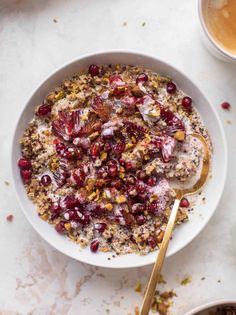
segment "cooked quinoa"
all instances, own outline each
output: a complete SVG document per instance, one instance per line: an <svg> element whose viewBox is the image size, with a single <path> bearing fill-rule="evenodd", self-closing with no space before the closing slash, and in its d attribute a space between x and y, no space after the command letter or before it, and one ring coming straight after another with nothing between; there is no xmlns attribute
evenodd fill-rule
<svg viewBox="0 0 236 315"><path fill-rule="evenodd" d="M141 254L145 254L156 249L162 241L175 194L170 182L180 183L191 181L199 172L202 156L202 145L197 139L190 136L191 132L197 132L205 137L210 147L210 142L207 131L192 103L192 99L184 94L169 77L163 76L146 69L135 66L105 65L91 65L87 71L66 80L43 100L36 108L35 116L26 129L21 140L22 156L18 163L23 181L29 198L36 204L38 213L41 218L54 226L58 233L64 234L83 247L89 245L92 252L100 251L104 252L111 251L121 254L137 252ZM177 225L188 219L189 202L185 200L178 213Z"/></svg>

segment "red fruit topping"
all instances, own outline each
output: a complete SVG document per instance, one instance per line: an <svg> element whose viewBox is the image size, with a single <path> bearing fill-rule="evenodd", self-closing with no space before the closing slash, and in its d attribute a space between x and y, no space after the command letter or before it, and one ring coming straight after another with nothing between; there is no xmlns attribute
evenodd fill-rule
<svg viewBox="0 0 236 315"><path fill-rule="evenodd" d="M18 165L21 170L27 170L31 168L31 162L29 160L22 158L20 160L19 158Z"/></svg>
<svg viewBox="0 0 236 315"><path fill-rule="evenodd" d="M146 190L146 186L144 182L140 180L139 179L136 183L136 186L135 186L139 194L140 193L141 194L145 192Z"/></svg>
<svg viewBox="0 0 236 315"><path fill-rule="evenodd" d="M87 150L89 149L90 145L90 139L86 138L76 138L73 140L73 144L80 148L81 148L86 151Z"/></svg>
<svg viewBox="0 0 236 315"><path fill-rule="evenodd" d="M125 144L120 142L120 143L115 144L113 148L114 153L118 155L120 155L124 152L125 148Z"/></svg>
<svg viewBox="0 0 236 315"><path fill-rule="evenodd" d="M135 219L133 215L129 213L127 213L127 212L123 210L122 213L123 219L124 217L125 224L129 226L130 225L132 225L135 221Z"/></svg>
<svg viewBox="0 0 236 315"><path fill-rule="evenodd" d="M134 185L129 185L127 189L127 192L130 197L134 197L137 196L137 192L138 193Z"/></svg>
<svg viewBox="0 0 236 315"><path fill-rule="evenodd" d="M99 142L95 141L97 142L92 143L90 149L90 153L91 157L95 159L96 158L100 155L101 151L101 146L100 142Z"/></svg>
<svg viewBox="0 0 236 315"><path fill-rule="evenodd" d="M59 168L55 171L57 172L53 172L53 176L56 183L58 187L62 187L66 182L68 177L69 177L69 174L62 169Z"/></svg>
<svg viewBox="0 0 236 315"><path fill-rule="evenodd" d="M102 222L98 223L94 223L96 224L94 226L95 230L100 231L98 232L103 233L105 230L107 226L107 224Z"/></svg>
<svg viewBox="0 0 236 315"><path fill-rule="evenodd" d="M136 216L136 220L138 225L143 225L146 221L146 217L142 214Z"/></svg>
<svg viewBox="0 0 236 315"><path fill-rule="evenodd" d="M99 205L97 205L92 211L93 215L98 217L103 215L105 213L105 209L103 208Z"/></svg>
<svg viewBox="0 0 236 315"><path fill-rule="evenodd" d="M78 200L72 196L67 196L61 203L61 207L64 209L75 209L75 206L76 208L79 204Z"/></svg>
<svg viewBox="0 0 236 315"><path fill-rule="evenodd" d="M156 239L152 236L150 236L147 241L148 245L152 248L155 248L157 244L156 241Z"/></svg>
<svg viewBox="0 0 236 315"><path fill-rule="evenodd" d="M144 180L146 177L147 176L145 171L138 171L136 175L138 179Z"/></svg>
<svg viewBox="0 0 236 315"><path fill-rule="evenodd" d="M67 148L66 147L63 143L59 142L60 143L56 143L55 148L57 153L61 155L62 156L63 156Z"/></svg>
<svg viewBox="0 0 236 315"><path fill-rule="evenodd" d="M134 165L131 161L127 161L125 164L125 166L126 170L130 170L134 169Z"/></svg>
<svg viewBox="0 0 236 315"><path fill-rule="evenodd" d="M88 214L83 214L83 215L78 217L79 222L83 225L88 225L90 222L90 215Z"/></svg>
<svg viewBox="0 0 236 315"><path fill-rule="evenodd" d="M121 86L125 84L121 77L122 76L117 75L113 75L112 77L111 75L109 79L110 85L112 88L116 88L117 86Z"/></svg>
<svg viewBox="0 0 236 315"><path fill-rule="evenodd" d="M102 167L98 169L97 174L98 178L104 179L108 177L107 167L106 169L106 167Z"/></svg>
<svg viewBox="0 0 236 315"><path fill-rule="evenodd" d="M73 173L73 176L72 174L74 181L75 179L76 184L78 187L82 187L84 185L84 181L86 176L84 170L81 168L76 169Z"/></svg>
<svg viewBox="0 0 236 315"><path fill-rule="evenodd" d="M161 151L162 157L164 162L169 162L171 158L175 147L177 142L176 141L175 139L169 136L167 136L163 138L161 146Z"/></svg>
<svg viewBox="0 0 236 315"><path fill-rule="evenodd" d="M145 73L141 73L141 75L140 73L136 79L136 82L137 84L142 83L144 83L148 81L148 77Z"/></svg>
<svg viewBox="0 0 236 315"><path fill-rule="evenodd" d="M51 184L51 180L52 181L50 176L48 175L44 175L42 176L40 181L43 186L49 186Z"/></svg>
<svg viewBox="0 0 236 315"><path fill-rule="evenodd" d="M51 204L50 211L53 215L59 215L61 210L61 207L59 202L54 202Z"/></svg>
<svg viewBox="0 0 236 315"><path fill-rule="evenodd" d="M176 83L170 82L168 82L167 85L166 89L169 94L174 94L176 92L177 88L175 84Z"/></svg>
<svg viewBox="0 0 236 315"><path fill-rule="evenodd" d="M105 142L104 149L105 152L110 152L112 150L112 146L111 143L107 142L106 144Z"/></svg>
<svg viewBox="0 0 236 315"><path fill-rule="evenodd" d="M97 65L91 64L89 67L89 72L91 75L92 76L97 76L99 73L99 67Z"/></svg>
<svg viewBox="0 0 236 315"><path fill-rule="evenodd" d="M108 170L107 168L108 174L112 177L114 177L118 175L118 170L117 165L112 165L108 166Z"/></svg>
<svg viewBox="0 0 236 315"><path fill-rule="evenodd" d="M21 177L24 184L28 184L30 182L32 174L32 171L30 170L23 170L25 169L21 170Z"/></svg>
<svg viewBox="0 0 236 315"><path fill-rule="evenodd" d="M170 133L174 133L177 131L184 131L185 129L183 122L171 111L163 108L161 110L161 119L165 121L167 125L166 130Z"/></svg>
<svg viewBox="0 0 236 315"><path fill-rule="evenodd" d="M126 104L126 107L130 108L134 108L136 103L136 98L133 96L125 96L122 98L122 102L125 106Z"/></svg>
<svg viewBox="0 0 236 315"><path fill-rule="evenodd" d="M147 185L151 186L155 186L157 182L157 178L152 176L150 177L149 177L147 181L146 180Z"/></svg>
<svg viewBox="0 0 236 315"><path fill-rule="evenodd" d="M185 110L189 112L192 110L192 99L190 97L186 96L182 99L182 105Z"/></svg>
<svg viewBox="0 0 236 315"><path fill-rule="evenodd" d="M7 215L6 220L10 222L12 222L14 217L12 214L8 214L10 215Z"/></svg>
<svg viewBox="0 0 236 315"><path fill-rule="evenodd" d="M125 83L119 75L113 75L115 76L111 76L109 80L110 80L110 85L113 90L113 94L118 97L120 97L124 95L127 90L127 87Z"/></svg>
<svg viewBox="0 0 236 315"><path fill-rule="evenodd" d="M65 227L65 223L67 222L63 221L59 221L55 226L55 230L60 234L62 234L66 231Z"/></svg>
<svg viewBox="0 0 236 315"><path fill-rule="evenodd" d="M183 198L180 203L180 207L188 208L190 205L190 204L187 198Z"/></svg>
<svg viewBox="0 0 236 315"><path fill-rule="evenodd" d="M60 111L59 114L59 118L53 121L52 124L52 130L56 136L62 137L65 141L70 141L79 134L81 128L80 123L80 110L69 111Z"/></svg>
<svg viewBox="0 0 236 315"><path fill-rule="evenodd" d="M115 188L119 190L122 186L122 182L118 177L117 179L113 179L110 183L110 186Z"/></svg>
<svg viewBox="0 0 236 315"><path fill-rule="evenodd" d="M221 107L225 110L229 110L231 106L230 103L226 102L223 102L221 105Z"/></svg>
<svg viewBox="0 0 236 315"><path fill-rule="evenodd" d="M90 248L91 252L96 253L98 250L99 245L99 241L97 240L93 240L90 245Z"/></svg>
<svg viewBox="0 0 236 315"><path fill-rule="evenodd" d="M72 220L76 221L78 220L78 216L77 211L73 210L69 210L64 214L64 218L67 220Z"/></svg>
<svg viewBox="0 0 236 315"><path fill-rule="evenodd" d="M50 112L51 114L51 106L49 105L44 104L40 106L39 107L37 111L37 115L40 117L44 117L48 115Z"/></svg>
<svg viewBox="0 0 236 315"><path fill-rule="evenodd" d="M132 205L131 212L134 214L142 214L144 212L145 208L141 203L136 203Z"/></svg>
<svg viewBox="0 0 236 315"><path fill-rule="evenodd" d="M110 116L111 111L111 107L104 102L103 101L100 97L96 96L92 101L92 105L91 105L95 113L104 121L108 121L108 120Z"/></svg>

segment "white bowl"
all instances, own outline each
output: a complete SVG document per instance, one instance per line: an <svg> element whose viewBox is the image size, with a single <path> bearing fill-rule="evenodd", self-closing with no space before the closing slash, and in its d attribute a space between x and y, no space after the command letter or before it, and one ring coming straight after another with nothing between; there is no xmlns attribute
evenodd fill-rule
<svg viewBox="0 0 236 315"><path fill-rule="evenodd" d="M202 34L201 32L203 42L205 46L212 55L223 61L234 63L236 63L236 55L226 50L223 46L219 44L211 34L207 27L204 16L207 9L208 3L209 5L209 0L198 0L198 12L201 25L202 29Z"/></svg>
<svg viewBox="0 0 236 315"><path fill-rule="evenodd" d="M15 132L12 149L12 170L15 187L21 207L25 215L36 231L51 245L63 253L77 260L94 265L106 267L120 268L136 267L151 264L156 260L157 251L144 256L134 254L119 256L109 259L107 258L112 257L112 253L100 253L94 254L90 252L89 248L80 250L79 246L66 238L56 233L53 227L39 218L36 212L35 207L28 198L21 180L18 167L17 162L21 154L20 151L19 141L23 133L29 122L33 117L36 105L41 103L44 97L54 88L66 78L78 73L92 63L99 64L106 64L115 63L140 65L162 74L170 75L177 84L185 93L193 98L195 106L201 115L209 131L214 147L214 152L212 170L212 176L204 190L204 195L206 198L206 205L199 203L192 215L190 215L190 220L176 229L168 251L167 256L170 256L177 252L189 243L197 236L207 223L214 212L217 206L223 191L226 176L227 160L226 143L222 127L220 121L214 108L197 87L189 78L178 70L168 64L153 57L139 53L120 51L112 51L93 54L82 57L67 64L56 71L37 87L27 103L19 119Z"/></svg>
<svg viewBox="0 0 236 315"><path fill-rule="evenodd" d="M236 307L236 300L229 300L221 299L219 300L218 300L211 302L205 304L197 307L190 311L185 314L186 315L209 315L209 311L215 311L218 307L227 306L232 306Z"/></svg>

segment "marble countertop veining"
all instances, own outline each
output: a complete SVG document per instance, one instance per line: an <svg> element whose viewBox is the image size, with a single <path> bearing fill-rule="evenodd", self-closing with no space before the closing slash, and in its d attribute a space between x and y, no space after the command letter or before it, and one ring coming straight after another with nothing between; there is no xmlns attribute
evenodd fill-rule
<svg viewBox="0 0 236 315"><path fill-rule="evenodd" d="M132 49L152 54L173 64L188 74L206 94L219 113L226 133L229 152L229 170L225 191L217 211L205 229L193 242L180 252L167 260L163 273L167 283L163 288L174 289L178 296L174 301L172 312L176 315L182 315L194 306L219 298L236 298L236 196L235 192L236 178L235 158L236 152L235 136L236 132L236 65L227 64L214 59L203 47L200 39L196 0L145 0L116 0L37 0L0 0L0 107L1 111L0 120L0 262L0 315L22 314L45 315L62 315L66 314L89 315L121 315L134 314L134 306L140 305L142 297L133 290L138 280L145 285L152 267L146 267L129 270L114 270L92 267L70 259L53 249L39 237L26 220L17 203L10 175L10 150L12 133L20 113L29 95L42 79L57 67L71 59L86 53L108 49ZM220 109L220 103L227 100L233 105L229 113ZM180 285L181 280L189 274L192 278L192 282L185 286ZM8 222L5 217L13 213L13 222Z"/></svg>

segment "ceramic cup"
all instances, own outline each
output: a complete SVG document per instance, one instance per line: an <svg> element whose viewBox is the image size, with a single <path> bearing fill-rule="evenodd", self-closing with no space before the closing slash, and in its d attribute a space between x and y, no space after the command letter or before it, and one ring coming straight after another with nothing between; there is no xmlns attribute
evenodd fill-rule
<svg viewBox="0 0 236 315"><path fill-rule="evenodd" d="M235 63L236 65L236 54L231 53L225 49L220 45L218 43L210 33L207 27L205 19L207 7L209 2L209 0L198 0L198 9L200 22L202 30L201 35L202 35L202 39L205 46L211 54L223 61Z"/></svg>

